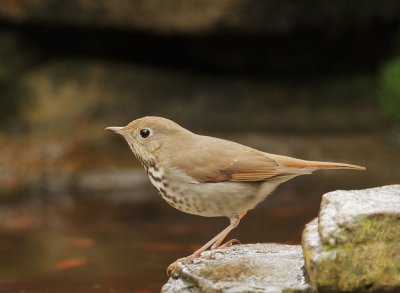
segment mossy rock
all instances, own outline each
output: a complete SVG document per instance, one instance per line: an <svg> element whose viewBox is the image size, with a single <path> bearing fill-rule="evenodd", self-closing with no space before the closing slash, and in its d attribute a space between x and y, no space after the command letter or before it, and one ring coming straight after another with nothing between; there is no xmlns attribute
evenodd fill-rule
<svg viewBox="0 0 400 293"><path fill-rule="evenodd" d="M304 252L306 269L312 288L321 292L359 292L388 290L394 292L400 288L400 185L393 185L383 187L352 191L336 191L324 195L319 216L307 225L303 233L302 245Z"/></svg>

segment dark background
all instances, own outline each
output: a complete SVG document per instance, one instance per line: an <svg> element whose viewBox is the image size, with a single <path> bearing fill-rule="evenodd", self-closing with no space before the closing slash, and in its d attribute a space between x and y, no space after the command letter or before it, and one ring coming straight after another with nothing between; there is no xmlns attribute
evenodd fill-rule
<svg viewBox="0 0 400 293"><path fill-rule="evenodd" d="M157 115L167 117L196 132L231 139L269 152L315 160L341 161L366 166L368 171L324 171L287 182L256 209L248 214L231 236L245 243L264 242L299 243L304 224L317 216L322 193L337 189L359 189L387 184L399 183L400 143L400 1L234 0L146 0L95 1L89 0L0 0L0 263L0 291L6 292L157 292L166 280L165 269L175 259L189 254L226 226L228 220L196 217L174 210L159 197L123 140L103 131L106 126L122 126L134 119L147 115Z"/></svg>

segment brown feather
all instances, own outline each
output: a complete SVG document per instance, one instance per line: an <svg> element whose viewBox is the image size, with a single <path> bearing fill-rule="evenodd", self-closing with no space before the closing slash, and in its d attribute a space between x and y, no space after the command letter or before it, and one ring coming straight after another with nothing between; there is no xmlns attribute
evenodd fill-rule
<svg viewBox="0 0 400 293"><path fill-rule="evenodd" d="M313 161L303 160L279 155L269 154L265 154L276 161L280 164L285 166L289 168L308 169L314 170L321 169L348 169L361 170L365 170L365 167L350 164L342 163L329 162Z"/></svg>
<svg viewBox="0 0 400 293"><path fill-rule="evenodd" d="M186 132L178 141L183 142L187 149L182 149L179 143L174 141L172 147L177 148L173 153L178 154L172 158L169 158L172 167L177 168L181 170L192 178L197 182L247 181L246 182L264 181L270 179L286 177L289 179L299 175L309 174L318 169L352 169L363 170L363 167L341 163L320 162L297 159L289 157L271 154L262 152L240 144L212 137L196 135L192 133L188 137ZM196 136L195 140L191 135Z"/></svg>
<svg viewBox="0 0 400 293"><path fill-rule="evenodd" d="M262 181L273 178L287 176L291 177L310 173L310 171L285 166L281 164L267 154L251 148L232 142L216 138L196 135L197 139L191 139L184 144L189 146L186 151L181 150L175 158L169 158L172 166L183 171L197 182L245 181L249 182L258 181Z"/></svg>

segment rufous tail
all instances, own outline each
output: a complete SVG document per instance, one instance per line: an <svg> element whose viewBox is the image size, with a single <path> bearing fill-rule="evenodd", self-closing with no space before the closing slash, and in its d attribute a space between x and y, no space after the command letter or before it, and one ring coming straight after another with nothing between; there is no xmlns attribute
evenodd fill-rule
<svg viewBox="0 0 400 293"><path fill-rule="evenodd" d="M344 163L329 162L313 161L304 160L283 156L271 154L268 154L269 157L273 159L280 164L286 167L291 168L307 170L313 171L319 169L344 169L361 170L365 170L366 168L361 166Z"/></svg>
<svg viewBox="0 0 400 293"><path fill-rule="evenodd" d="M365 167L351 164L343 163L328 162L312 161L305 161L306 168L325 169L348 169L359 170L363 170L367 169Z"/></svg>

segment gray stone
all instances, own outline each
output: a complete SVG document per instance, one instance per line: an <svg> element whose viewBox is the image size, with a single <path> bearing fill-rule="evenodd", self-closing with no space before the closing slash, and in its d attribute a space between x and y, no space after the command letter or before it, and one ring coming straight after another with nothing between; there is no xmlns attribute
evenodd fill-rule
<svg viewBox="0 0 400 293"><path fill-rule="evenodd" d="M321 292L350 291L360 291L393 290L400 289L400 184L363 190L331 192L323 196L319 217L307 225L303 233L302 243L305 257L306 269L312 288Z"/></svg>
<svg viewBox="0 0 400 293"><path fill-rule="evenodd" d="M341 190L328 193L323 196L319 217L319 233L323 242L333 245L340 243L357 243L379 241L391 241L400 240L400 185L387 186L363 190L343 191Z"/></svg>
<svg viewBox="0 0 400 293"><path fill-rule="evenodd" d="M303 271L303 257L301 246L297 245L269 244L248 244L246 245L237 245L224 250L208 251L203 253L204 258L197 259L191 264L181 265L178 273L169 279L162 289L163 293L182 292L258 292L310 292L309 286L305 279Z"/></svg>

